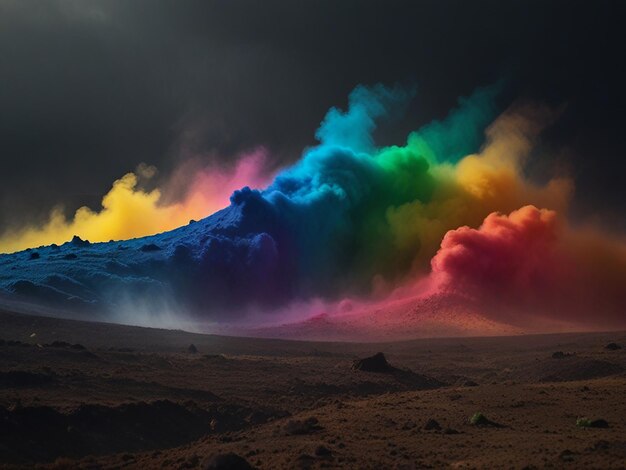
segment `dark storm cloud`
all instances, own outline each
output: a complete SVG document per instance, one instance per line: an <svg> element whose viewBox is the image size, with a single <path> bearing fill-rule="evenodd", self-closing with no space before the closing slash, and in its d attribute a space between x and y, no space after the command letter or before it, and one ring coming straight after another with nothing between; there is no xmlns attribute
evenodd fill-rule
<svg viewBox="0 0 626 470"><path fill-rule="evenodd" d="M568 155L567 166L578 178L577 208L582 214L592 212L602 200L604 211L623 211L624 191L621 181L626 143L623 136L624 73L620 68L624 43L620 2L468 1L383 2L363 1L186 1L59 1L0 0L0 214L0 227L44 217L55 203L65 203L70 210L85 202L95 207L114 179L144 162L158 166L165 177L181 160L201 153L228 161L239 151L265 144L275 156L276 164L295 160L304 146L313 144L314 130L330 105L344 106L349 92L356 84L407 82L418 84L418 93L404 122L379 131L381 141L402 142L407 132L434 118L442 117L460 95L467 95L477 86L507 79L502 105L514 98L526 97L558 105L567 104L558 124L546 134L545 145L556 155ZM538 173L555 162L538 162L530 170Z"/></svg>

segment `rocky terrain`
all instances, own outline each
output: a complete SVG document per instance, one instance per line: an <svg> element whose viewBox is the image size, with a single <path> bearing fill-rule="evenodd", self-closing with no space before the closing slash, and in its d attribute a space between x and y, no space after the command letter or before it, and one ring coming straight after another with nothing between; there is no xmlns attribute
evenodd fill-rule
<svg viewBox="0 0 626 470"><path fill-rule="evenodd" d="M48 318L6 312L0 313L0 465L4 468L247 468L444 468L624 468L626 445L626 333L581 333L495 337L423 339L382 343L351 343L298 341L230 337Z"/></svg>

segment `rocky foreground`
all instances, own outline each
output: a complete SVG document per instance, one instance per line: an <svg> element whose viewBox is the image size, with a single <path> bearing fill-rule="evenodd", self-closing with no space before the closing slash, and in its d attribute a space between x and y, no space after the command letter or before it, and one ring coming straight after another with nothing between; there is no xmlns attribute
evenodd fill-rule
<svg viewBox="0 0 626 470"><path fill-rule="evenodd" d="M622 468L626 459L626 348L626 333L597 333L478 338L427 339L382 343L333 343L237 338L1 313L0 346L0 467L7 468L442 468Z"/></svg>

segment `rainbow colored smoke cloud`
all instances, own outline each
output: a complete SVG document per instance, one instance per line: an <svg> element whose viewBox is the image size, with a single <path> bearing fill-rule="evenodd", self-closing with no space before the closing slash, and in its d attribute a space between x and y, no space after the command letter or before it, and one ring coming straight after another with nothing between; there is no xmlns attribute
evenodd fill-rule
<svg viewBox="0 0 626 470"><path fill-rule="evenodd" d="M286 299L368 294L375 287L392 286L419 272L426 272L446 232L463 225L477 226L492 211L510 211L528 203L560 209L566 206L571 186L569 180L555 180L538 188L521 177L522 163L539 129L535 121L545 118L533 110L506 113L488 129L486 144L481 148L481 137L494 115L494 89L479 90L467 99L442 122L432 123L410 135L406 145L377 148L371 138L377 122L410 96L405 89L372 88L358 87L350 94L348 111L330 110L316 134L321 144L306 151L296 164L278 174L272 184L265 190L242 189L231 196L232 207L241 207L244 215L238 235L255 233L250 251L263 253L262 277L276 283L264 287L263 292L272 292L269 299ZM232 265L246 265L242 259Z"/></svg>
<svg viewBox="0 0 626 470"><path fill-rule="evenodd" d="M330 109L316 134L319 144L305 151L298 162L278 173L266 189L243 188L232 193L229 207L197 223L163 234L129 242L93 245L101 254L88 262L78 258L72 265L49 263L37 275L27 276L28 292L51 288L94 305L115 305L121 297L167 295L196 315L221 320L252 310L271 311L294 302L317 298L333 301L348 297L382 299L396 291L427 281L439 291L456 291L497 304L516 302L522 307L553 316L571 316L585 320L585 309L599 301L603 311L594 315L609 324L624 323L625 297L618 285L626 278L626 251L623 239L590 227L570 228L565 216L573 187L572 180L558 176L539 186L524 176L524 164L540 131L555 117L542 106L515 105L496 118L494 99L498 88L483 88L463 100L443 121L431 123L410 134L404 146L377 147L372 137L377 125L413 96L411 89L378 87L358 87L350 94L348 110ZM85 287L81 296L48 283L55 276L64 276ZM559 299L573 286L583 286L575 303ZM7 291L20 293L14 282L3 285ZM268 174L260 169L249 174Z"/></svg>

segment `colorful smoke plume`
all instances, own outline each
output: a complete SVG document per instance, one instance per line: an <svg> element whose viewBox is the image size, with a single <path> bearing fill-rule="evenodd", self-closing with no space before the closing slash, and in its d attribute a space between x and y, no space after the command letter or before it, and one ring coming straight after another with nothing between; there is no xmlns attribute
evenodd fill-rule
<svg viewBox="0 0 626 470"><path fill-rule="evenodd" d="M527 323L531 314L607 327L623 325L626 302L626 292L623 287L626 276L626 244L624 240L613 239L593 228L573 229L562 216L551 210L525 206L507 215L491 213L478 228L463 227L447 232L441 244L441 248L432 261L432 275L443 289L467 294L480 299L483 303L494 307L485 311L511 323Z"/></svg>
<svg viewBox="0 0 626 470"><path fill-rule="evenodd" d="M187 223L191 220L203 218L228 205L229 198L233 191L245 185L263 186L271 180L272 174L266 167L267 152L262 147L254 151L241 155L233 168L223 168L216 165L204 165L191 159L179 167L162 187L150 190L143 189L139 184L140 179L149 180L155 176L156 168L141 164L135 172L130 172L114 182L111 189L102 199L100 211L95 211L87 207L80 207L69 221L60 207L55 208L51 213L48 221L41 227L31 226L8 230L0 236L0 252L11 252L53 243L60 244L70 240L75 235L94 242L121 240L155 234L176 228ZM181 192L183 197L168 203L164 201L164 193Z"/></svg>
<svg viewBox="0 0 626 470"><path fill-rule="evenodd" d="M232 192L229 206L192 226L129 244L107 244L100 247L102 262L78 260L71 266L47 264L45 273L3 287L10 292L37 292L54 287L53 295L80 297L75 290L45 283L60 273L80 285L89 305L115 305L122 292L150 298L167 291L168 297L198 317L227 322L251 312L274 312L315 298L334 303L344 298L383 299L426 281L440 292L461 292L502 313L510 323L527 313L584 321L593 310L596 319L608 325L625 324L623 282L626 277L626 244L622 238L591 227L575 227L566 221L574 183L570 178L556 175L539 184L526 176L525 167L542 130L556 118L554 113L539 105L515 104L498 115L494 101L498 87L480 89L460 103L444 120L433 122L410 134L404 145L377 147L373 137L377 125L410 99L414 90L378 87L358 87L350 94L348 110L330 109L316 134L319 144L306 150L295 164L279 172L270 183L259 152L243 157L233 172L180 170L172 180L191 188L180 202L162 204L160 191L145 192L136 188L136 178L132 173L117 181L104 199L101 213L80 209L71 222L55 215L46 226L8 235L0 241L2 251L67 240L76 233L93 241L133 237L177 227L226 205L225 195Z"/></svg>

